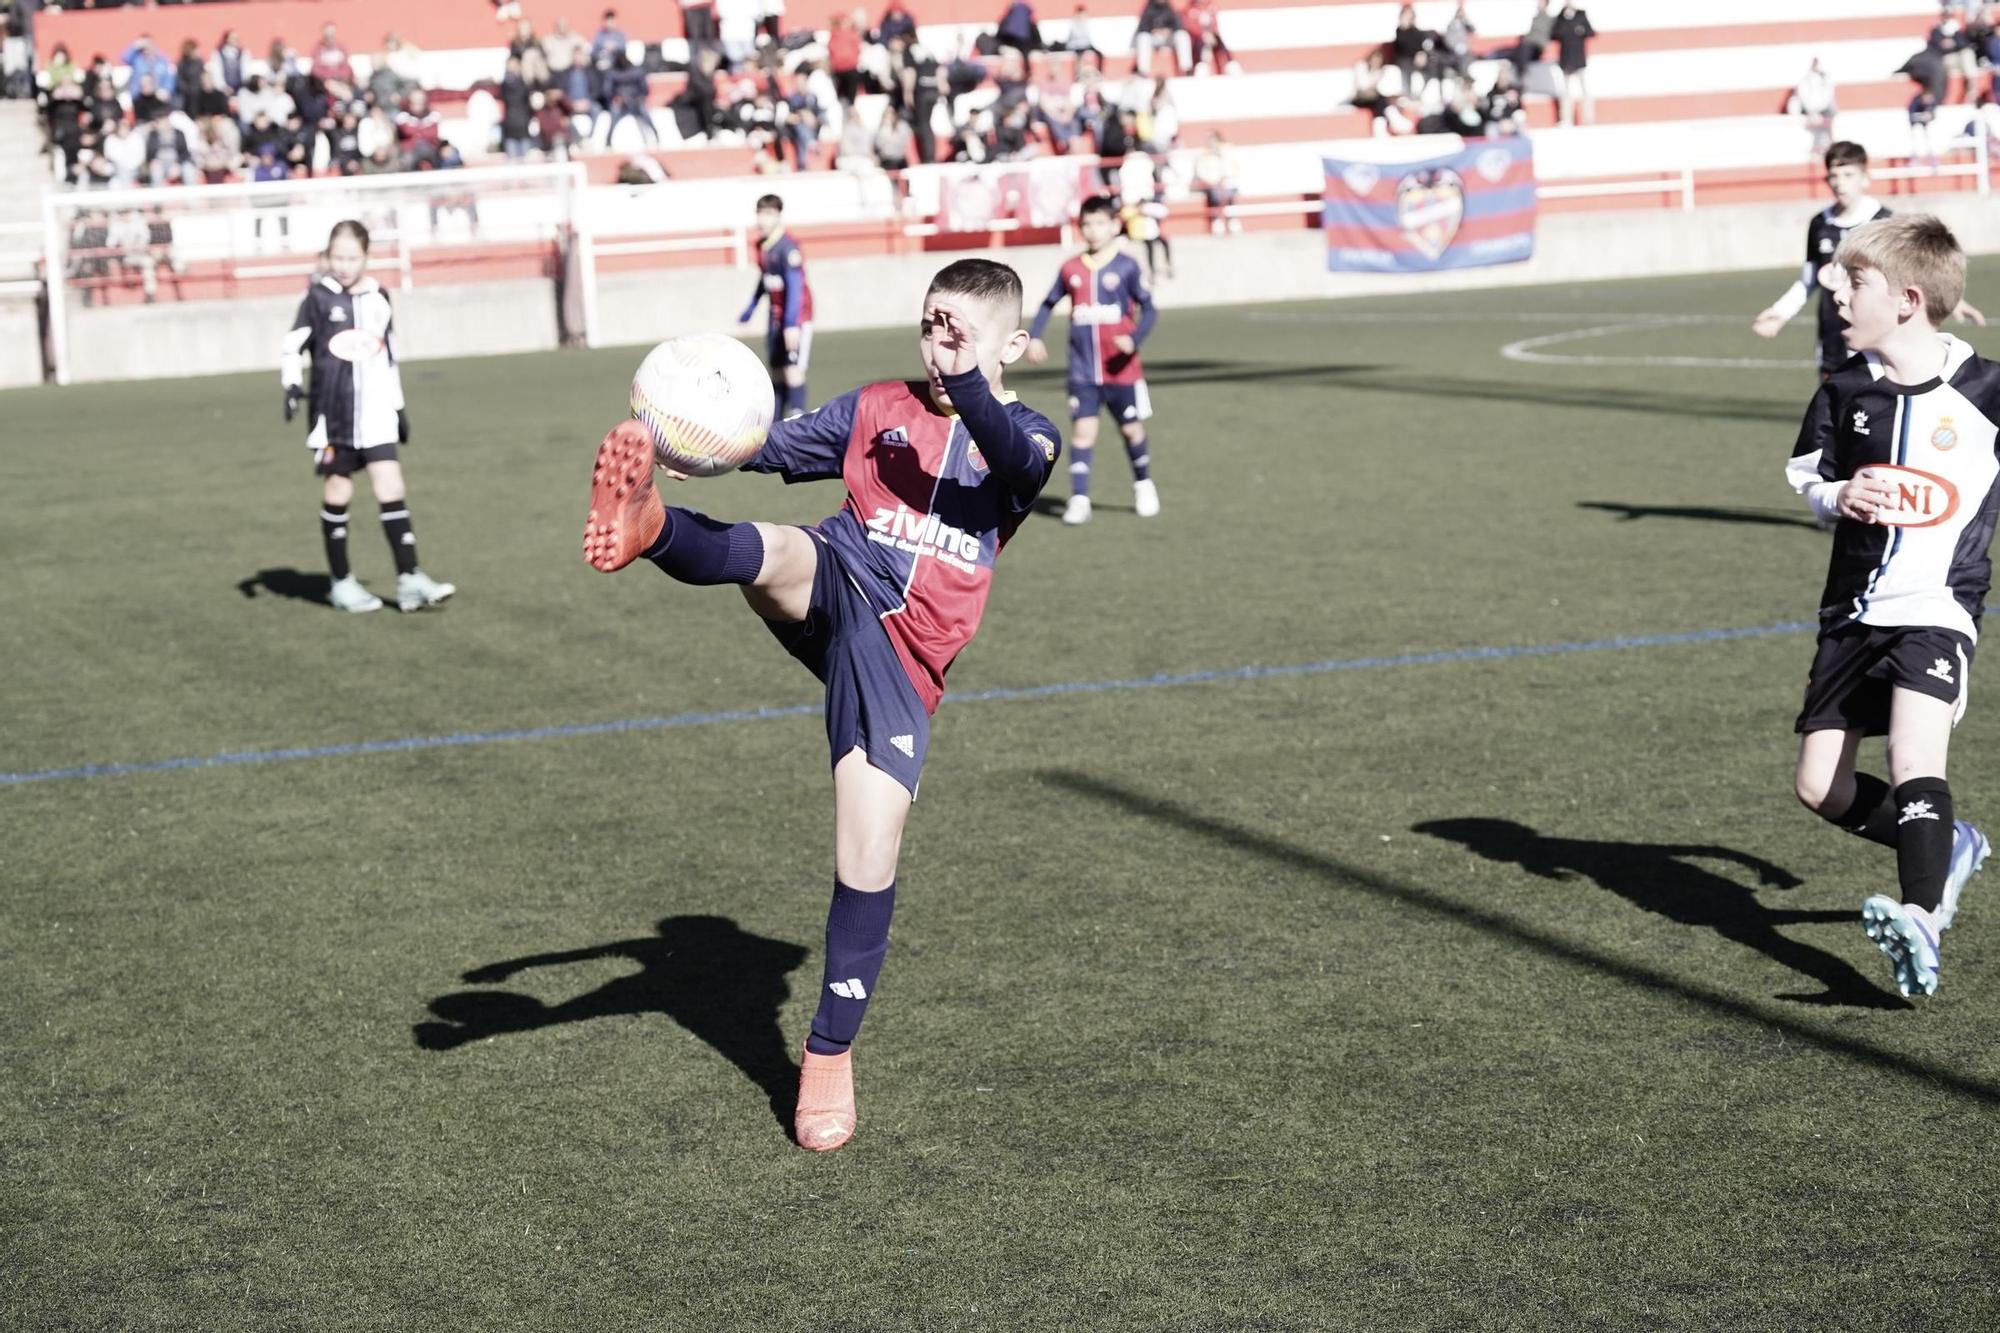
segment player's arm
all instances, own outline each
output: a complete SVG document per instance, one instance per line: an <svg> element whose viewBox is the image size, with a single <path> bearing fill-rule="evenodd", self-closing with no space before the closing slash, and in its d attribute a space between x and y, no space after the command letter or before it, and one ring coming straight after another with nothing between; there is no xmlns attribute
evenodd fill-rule
<svg viewBox="0 0 2000 1333"><path fill-rule="evenodd" d="M393 305L390 303L390 314L384 329L384 355L388 358L389 373L388 377L396 412L399 444L407 444L410 440L410 428L406 410L406 404L400 374L400 358L393 316ZM389 304L387 294L383 293L385 304Z"/></svg>
<svg viewBox="0 0 2000 1333"><path fill-rule="evenodd" d="M1134 330L1130 336L1132 347L1124 350L1135 352L1146 340L1153 328L1157 317L1157 307L1151 296L1150 291L1143 281L1136 281L1129 287L1130 299L1137 312Z"/></svg>
<svg viewBox="0 0 2000 1333"><path fill-rule="evenodd" d="M763 274L760 267L759 275L756 281L750 301L739 317L739 323L747 323L753 319L760 304L765 298L766 293Z"/></svg>
<svg viewBox="0 0 2000 1333"><path fill-rule="evenodd" d="M990 472L1006 483L1019 506L1025 507L1040 493L1052 471L1060 446L1055 427L1034 413L1013 414L994 395L983 373L975 366L967 372L940 376L947 395L988 465Z"/></svg>
<svg viewBox="0 0 2000 1333"><path fill-rule="evenodd" d="M857 389L827 402L817 409L793 419L774 423L763 447L740 470L780 474L787 484L840 477L856 417L861 390Z"/></svg>
<svg viewBox="0 0 2000 1333"><path fill-rule="evenodd" d="M1060 270L1049 292L1035 314L1029 328L1030 342L1026 352L1026 359L1032 364L1043 364L1048 356L1043 334L1056 309L1068 294L1068 288Z"/></svg>
<svg viewBox="0 0 2000 1333"><path fill-rule="evenodd" d="M304 396L304 355L314 335L314 298L309 290L297 312L293 326L282 341L280 367L284 420L288 423L294 419L298 407Z"/></svg>
<svg viewBox="0 0 2000 1333"><path fill-rule="evenodd" d="M1808 302L1816 284L1816 264L1809 260L1802 268L1800 278L1776 301L1757 316L1753 323L1753 331L1766 338L1775 337L1782 327L1800 312Z"/></svg>
<svg viewBox="0 0 2000 1333"><path fill-rule="evenodd" d="M788 257L783 276L784 289L781 328L786 348L791 351L798 351L803 309L803 296L805 285L802 260L795 249Z"/></svg>
<svg viewBox="0 0 2000 1333"><path fill-rule="evenodd" d="M1874 513L1892 500L1891 486L1865 468L1849 479L1840 479L1835 454L1835 425L1842 409L1833 380L1821 385L1808 407L1796 445L1785 469L1788 482L1806 501L1819 522L1829 527L1842 517L1872 523Z"/></svg>

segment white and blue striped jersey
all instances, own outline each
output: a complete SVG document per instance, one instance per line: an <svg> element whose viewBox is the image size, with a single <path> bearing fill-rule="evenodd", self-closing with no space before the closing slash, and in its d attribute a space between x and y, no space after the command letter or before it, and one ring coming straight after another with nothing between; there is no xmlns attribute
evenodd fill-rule
<svg viewBox="0 0 2000 1333"><path fill-rule="evenodd" d="M1895 489L1895 505L1871 524L1843 518L1837 523L1820 613L1823 630L1851 622L1882 627L1937 626L1975 637L1991 577L1990 549L2000 505L2000 365L1981 358L1964 341L1940 332L1943 366L1938 376L1916 386L1891 383L1873 352L1852 357L1825 382L1812 400L1786 471L1788 480L1824 521L1837 517L1837 487L1865 468L1885 473Z"/></svg>
<svg viewBox="0 0 2000 1333"><path fill-rule="evenodd" d="M312 363L307 445L315 450L329 446L363 449L398 442L398 414L404 407L392 313L387 296L373 279L364 277L351 289L342 288L330 275L312 281L282 348L281 377L287 388L302 384L301 356L310 355Z"/></svg>

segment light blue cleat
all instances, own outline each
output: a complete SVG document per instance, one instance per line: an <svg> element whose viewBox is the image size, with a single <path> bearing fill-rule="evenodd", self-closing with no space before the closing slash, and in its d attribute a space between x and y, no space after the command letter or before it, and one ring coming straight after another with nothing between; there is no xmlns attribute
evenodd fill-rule
<svg viewBox="0 0 2000 1333"><path fill-rule="evenodd" d="M1949 869L1941 905L1936 915L1938 930L1948 929L1953 923L1961 894L1967 883L1981 868L1990 851L1990 840L1975 826L1964 820L1956 820L1954 827L1954 837Z"/></svg>
<svg viewBox="0 0 2000 1333"><path fill-rule="evenodd" d="M1930 913L1914 905L1901 903L1885 895L1873 895L1862 906L1862 920L1865 932L1890 960L1899 990L1905 996L1935 994L1938 987L1940 962L1936 926Z"/></svg>

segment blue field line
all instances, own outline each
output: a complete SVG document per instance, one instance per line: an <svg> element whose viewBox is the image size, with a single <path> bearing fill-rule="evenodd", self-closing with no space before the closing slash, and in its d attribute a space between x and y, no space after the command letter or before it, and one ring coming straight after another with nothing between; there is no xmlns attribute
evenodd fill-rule
<svg viewBox="0 0 2000 1333"><path fill-rule="evenodd" d="M999 688L949 695L953 704L1009 701L1419 666L1639 649L1797 634L1817 628L1815 621L1790 621L1755 627L1728 628L1532 645L1477 647L1395 655L1157 674L1144 677ZM717 725L819 715L818 703L733 710L683 713L669 716L343 743L333 745L242 751L141 762L88 764L74 767L0 773L0 785L125 776L182 770L284 762Z"/></svg>

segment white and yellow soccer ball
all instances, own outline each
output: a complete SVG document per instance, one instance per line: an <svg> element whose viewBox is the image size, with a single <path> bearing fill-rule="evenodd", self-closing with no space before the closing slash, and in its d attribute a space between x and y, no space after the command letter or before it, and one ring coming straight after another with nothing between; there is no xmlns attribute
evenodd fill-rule
<svg viewBox="0 0 2000 1333"><path fill-rule="evenodd" d="M631 415L649 431L660 465L691 476L711 476L734 470L754 456L763 445L773 421L774 393L770 374L757 355L738 339L720 334L696 334L673 338L656 346L641 363L631 385Z"/></svg>

